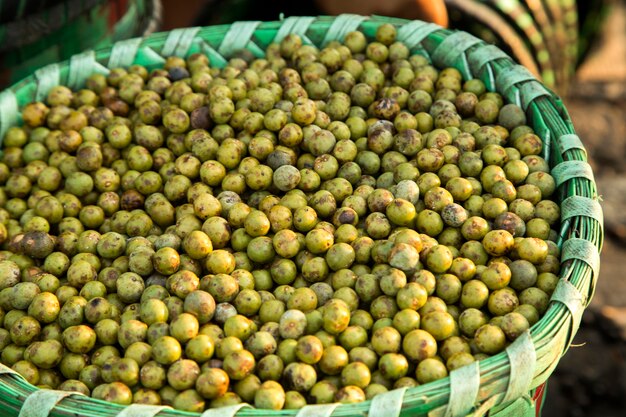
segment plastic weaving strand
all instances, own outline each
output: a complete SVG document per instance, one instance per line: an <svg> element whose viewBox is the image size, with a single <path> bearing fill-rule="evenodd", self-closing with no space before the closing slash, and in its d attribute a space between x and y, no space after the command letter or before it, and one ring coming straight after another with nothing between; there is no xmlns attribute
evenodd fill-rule
<svg viewBox="0 0 626 417"><path fill-rule="evenodd" d="M236 416L237 412L243 408L247 407L251 407L250 405L245 403L238 404L219 408L209 409L202 413L199 417L232 417Z"/></svg>
<svg viewBox="0 0 626 417"><path fill-rule="evenodd" d="M404 388L396 389L377 395L373 397L368 415L370 417L398 417L402 409L403 398L407 389L405 386Z"/></svg>
<svg viewBox="0 0 626 417"><path fill-rule="evenodd" d="M487 45L480 48L468 52L468 61L469 65L475 69L480 70L485 65L499 59L511 59L504 52L494 45Z"/></svg>
<svg viewBox="0 0 626 417"><path fill-rule="evenodd" d="M173 52L173 56L174 55L182 57L186 56L189 49L193 43L197 33L200 31L200 27L194 27L192 28L187 28L183 29L178 40L176 47Z"/></svg>
<svg viewBox="0 0 626 417"><path fill-rule="evenodd" d="M131 404L123 409L116 417L155 417L163 410L171 408L166 406L161 406L138 404Z"/></svg>
<svg viewBox="0 0 626 417"><path fill-rule="evenodd" d="M576 332L578 329L581 321L585 303L584 297L576 287L568 281L562 279L557 285L550 301L555 301L561 303L566 306L570 313L572 318L572 325L569 342L567 345L571 344Z"/></svg>
<svg viewBox="0 0 626 417"><path fill-rule="evenodd" d="M501 402L503 395L495 395L483 402L469 415L466 417L484 417L489 412L491 416L492 411L491 410L495 408L497 403Z"/></svg>
<svg viewBox="0 0 626 417"><path fill-rule="evenodd" d="M68 78L67 83L68 87L75 89L82 87L89 76L95 73L108 74L109 70L105 67L104 67L96 61L94 51L86 51L86 52L73 56L70 61Z"/></svg>
<svg viewBox="0 0 626 417"><path fill-rule="evenodd" d="M536 415L535 403L529 395L525 394L524 396L519 398L511 403L505 404L503 408L496 408L491 412L489 414L490 417L535 417Z"/></svg>
<svg viewBox="0 0 626 417"><path fill-rule="evenodd" d="M227 64L227 60L206 42L201 42L201 48L202 52L207 55L210 61L211 65L215 66L219 68L223 68Z"/></svg>
<svg viewBox="0 0 626 417"><path fill-rule="evenodd" d="M550 161L551 156L552 142L552 135L551 131L547 128L537 128L537 133L543 141L543 145L540 154L546 161Z"/></svg>
<svg viewBox="0 0 626 417"><path fill-rule="evenodd" d="M584 178L591 181L595 181L591 166L587 162L581 161L565 161L552 168L551 175L555 178L556 186L558 187L570 179L580 178Z"/></svg>
<svg viewBox="0 0 626 417"><path fill-rule="evenodd" d="M303 43L313 43L306 36L306 32L311 24L314 22L315 18L307 16L299 16L297 17L289 17L282 21L282 24L277 33L274 39L274 42L278 43L284 39L288 34L299 34L303 41Z"/></svg>
<svg viewBox="0 0 626 417"><path fill-rule="evenodd" d="M479 362L474 362L470 364L457 369L450 372L450 396L447 408L446 407L445 417L459 417L466 416L474 406L475 401L479 390L480 382Z"/></svg>
<svg viewBox="0 0 626 417"><path fill-rule="evenodd" d="M440 67L446 67L455 66L459 59L463 60L462 68L459 68L466 79L473 78L472 73L465 58L465 51L475 45L482 42L481 40L465 32L456 32L445 39L434 51L432 58L433 63Z"/></svg>
<svg viewBox="0 0 626 417"><path fill-rule="evenodd" d="M9 367L1 363L0 364L0 375L2 374L6 374L15 375L21 378L23 377L20 374Z"/></svg>
<svg viewBox="0 0 626 417"><path fill-rule="evenodd" d="M578 150L584 152L586 156L586 151L578 135L574 134L566 134L561 136L560 136L557 142L559 146L560 150L562 154L570 150Z"/></svg>
<svg viewBox="0 0 626 417"><path fill-rule="evenodd" d="M561 217L562 221L573 217L582 216L590 217L598 220L600 224L603 224L603 213L599 201L586 197L572 196L565 199L561 204Z"/></svg>
<svg viewBox="0 0 626 417"><path fill-rule="evenodd" d="M346 34L352 31L357 30L360 24L366 19L364 16L349 14L338 15L326 32L322 45L324 46L331 41L336 40L342 41Z"/></svg>
<svg viewBox="0 0 626 417"><path fill-rule="evenodd" d="M261 22L257 21L252 21L248 22L237 22L233 23L224 38L218 49L219 53L224 56L228 56L232 53L246 48L251 41L255 30Z"/></svg>
<svg viewBox="0 0 626 417"><path fill-rule="evenodd" d="M108 63L108 68L126 67L130 66L134 60L141 43L140 37L127 40L118 42L113 45Z"/></svg>
<svg viewBox="0 0 626 417"><path fill-rule="evenodd" d="M18 113L19 112L17 99L12 90L4 90L0 95L0 145L2 145L3 138L10 126L18 125L17 124L19 118Z"/></svg>
<svg viewBox="0 0 626 417"><path fill-rule="evenodd" d="M504 93L508 92L510 88L521 82L535 80L535 77L524 67L520 65L514 65L506 71L500 73L496 78L496 86L497 90Z"/></svg>
<svg viewBox="0 0 626 417"><path fill-rule="evenodd" d="M137 53L133 62L133 64L143 65L148 67L165 64L165 59L160 55L149 47L145 46L140 48Z"/></svg>
<svg viewBox="0 0 626 417"><path fill-rule="evenodd" d="M404 42L411 52L415 52L418 50L424 54L424 50L421 45L421 42L427 37L434 32L443 29L436 24L419 21L411 21L399 28L397 32L397 37L398 41Z"/></svg>
<svg viewBox="0 0 626 417"><path fill-rule="evenodd" d="M493 7L493 2L465 0L446 0L446 3L449 7L458 9L460 12L469 16L480 24L489 26L498 40L508 47L517 60L534 74L538 77L540 72L531 50L528 48L522 35L517 32L513 24L511 23Z"/></svg>
<svg viewBox="0 0 626 417"><path fill-rule="evenodd" d="M525 111L533 101L540 97L551 97L551 92L545 88L542 84L535 80L525 82L520 86L521 106Z"/></svg>
<svg viewBox="0 0 626 417"><path fill-rule="evenodd" d="M35 100L39 101L43 101L46 97L51 88L60 84L60 69L57 63L51 64L37 70L34 74L37 80L37 88L35 98Z"/></svg>
<svg viewBox="0 0 626 417"><path fill-rule="evenodd" d="M594 279L598 277L600 265L600 257L598 248L591 242L587 240L578 238L572 238L564 242L561 253L561 262L565 262L569 260L576 259L583 261L590 266L593 272Z"/></svg>
<svg viewBox="0 0 626 417"><path fill-rule="evenodd" d="M84 395L76 392L72 392L49 390L36 390L26 398L18 416L19 417L48 417L51 411L56 405L59 402L65 398L72 395Z"/></svg>
<svg viewBox="0 0 626 417"><path fill-rule="evenodd" d="M236 22L232 23L224 36L220 45L218 48L218 52L223 55L227 56L235 52L246 48L251 42L255 32L255 30L261 22L259 21L251 21L247 22Z"/></svg>
<svg viewBox="0 0 626 417"><path fill-rule="evenodd" d="M330 417L338 406L341 404L337 403L333 403L331 404L308 405L301 408L295 417Z"/></svg>
<svg viewBox="0 0 626 417"><path fill-rule="evenodd" d="M173 56L184 57L189 49L196 35L200 29L200 27L189 27L191 28L177 29L170 32L160 53L165 56Z"/></svg>
<svg viewBox="0 0 626 417"><path fill-rule="evenodd" d="M517 105L517 106L521 107L521 97L520 90L516 87L512 87L514 88L510 88L507 92L503 92L502 95L504 97L510 102ZM545 140L544 143L545 145Z"/></svg>
<svg viewBox="0 0 626 417"><path fill-rule="evenodd" d="M514 400L522 396L527 393L532 382L536 361L536 351L529 331L526 331L515 340L506 350L507 355L509 359L511 370L507 390L503 402L506 403Z"/></svg>

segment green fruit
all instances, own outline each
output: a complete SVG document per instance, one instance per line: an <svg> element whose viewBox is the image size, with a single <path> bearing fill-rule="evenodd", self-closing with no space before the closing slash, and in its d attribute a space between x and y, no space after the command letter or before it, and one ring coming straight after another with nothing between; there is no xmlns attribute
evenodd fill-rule
<svg viewBox="0 0 626 417"><path fill-rule="evenodd" d="M350 317L350 311L347 304L343 301L338 299L333 299L324 305L323 314L323 322L324 330L332 334L337 334L343 331L349 325Z"/></svg>
<svg viewBox="0 0 626 417"><path fill-rule="evenodd" d="M152 352L154 360L160 364L165 365L170 365L179 359L182 354L182 349L180 343L175 338L168 336L162 336L152 344L153 349Z"/></svg>
<svg viewBox="0 0 626 417"><path fill-rule="evenodd" d="M286 366L283 373L288 388L289 388L299 392L305 392L310 390L317 381L317 375L314 368L310 365L305 363L293 362Z"/></svg>
<svg viewBox="0 0 626 417"><path fill-rule="evenodd" d="M212 399L220 397L226 393L228 387L229 381L228 375L223 370L216 368L210 368L199 375L196 381L196 389L201 396L207 399Z"/></svg>
<svg viewBox="0 0 626 417"><path fill-rule="evenodd" d="M167 380L169 385L175 389L179 390L179 391L188 389L195 387L200 371L199 365L194 361L186 359L181 359L170 366L167 373Z"/></svg>
<svg viewBox="0 0 626 417"><path fill-rule="evenodd" d="M345 403L354 403L361 402L365 400L365 394L363 390L357 386L349 385L345 386L337 391L334 398L336 402Z"/></svg>
<svg viewBox="0 0 626 417"><path fill-rule="evenodd" d="M499 327L489 324L485 324L476 331L474 338L477 348L482 352L488 354L494 354L499 352L504 348L506 340L505 333Z"/></svg>
<svg viewBox="0 0 626 417"><path fill-rule="evenodd" d="M242 350L237 352L233 352L229 354L224 358L223 367L230 379L237 380L241 380L253 371L256 363L253 355L248 351Z"/></svg>
<svg viewBox="0 0 626 417"><path fill-rule="evenodd" d="M284 407L286 399L285 392L281 385L272 381L266 381L255 394L254 399L254 404L256 408L263 409L268 409L279 410Z"/></svg>
<svg viewBox="0 0 626 417"><path fill-rule="evenodd" d="M525 112L477 79L466 80L457 68L437 68L398 39L398 27L383 23L368 37L356 30L318 49L293 33L267 46L263 59L241 50L217 69L203 53L168 57L160 69L135 65L89 76L79 91L56 85L41 102L27 103L20 109L24 126L7 126L0 166L0 277L0 360L36 386L77 392L124 405L133 403L168 406L191 412L246 402L260 409L300 409L308 404L356 403L396 388L411 387L444 378L453 370L500 352L544 315L559 279L560 251L554 243L561 210L551 198L557 188L548 162L541 157L543 141L527 124Z"/></svg>
<svg viewBox="0 0 626 417"><path fill-rule="evenodd" d="M96 342L96 333L89 326L82 325L68 327L63 333L63 342L67 349L74 353L88 353L94 346Z"/></svg>

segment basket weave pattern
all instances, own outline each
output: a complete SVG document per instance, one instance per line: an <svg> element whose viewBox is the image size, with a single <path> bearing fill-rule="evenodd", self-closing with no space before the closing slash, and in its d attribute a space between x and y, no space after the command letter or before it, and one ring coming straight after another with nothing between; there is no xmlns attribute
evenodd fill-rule
<svg viewBox="0 0 626 417"><path fill-rule="evenodd" d="M0 94L0 138L10 127L21 123L19 109L30 101L44 99L50 88L58 84L80 89L91 73L107 73L109 68L139 64L154 68L164 63L164 57L173 55L184 57L200 52L208 56L213 66L224 66L232 53L245 48L259 58L270 43L279 41L289 33L298 33L305 43L321 47L333 40L341 40L348 32L359 29L371 40L379 24L392 23L398 27L398 40L403 41L413 53L425 54L437 68L452 66L460 70L465 79L480 78L490 91L498 91L510 102L520 105L526 112L530 124L544 142L542 157L549 161L558 187L557 198L561 206L562 219L559 243L562 251L560 281L552 297L549 309L541 320L502 353L451 372L449 377L414 388L395 390L376 396L373 400L355 404L307 406L299 410L267 411L243 405L206 411L201 417L261 416L336 417L363 416L367 413L370 417L482 415L500 410L511 416L514 407L531 402L529 392L546 381L569 346L578 328L583 311L591 299L598 274L599 256L603 238L602 216L592 171L586 161L586 153L559 98L541 84L523 67L517 65L501 51L466 33L445 30L434 24L390 18L342 15L337 17L295 17L276 22L239 22L229 25L180 29L143 38L118 42L110 48L76 55L70 61L45 67ZM162 407L136 406L124 407L79 395L37 389L6 367L0 367L0 401L5 415L25 417L55 416L142 417L199 415Z"/></svg>

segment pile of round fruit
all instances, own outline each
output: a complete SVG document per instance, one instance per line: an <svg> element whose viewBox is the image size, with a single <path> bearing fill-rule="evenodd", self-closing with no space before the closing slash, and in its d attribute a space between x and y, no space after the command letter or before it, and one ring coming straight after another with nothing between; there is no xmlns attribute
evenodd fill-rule
<svg viewBox="0 0 626 417"><path fill-rule="evenodd" d="M90 76L83 90L53 87L44 101L27 104L22 110L23 126L10 128L4 137L0 169L0 359L37 387L76 391L117 403L163 404L191 412L244 402L266 409L294 409L309 404L363 401L388 390L424 384L447 376L450 371L502 351L541 317L558 280L559 250L556 244L560 207L550 199L556 185L541 154L542 141L526 123L525 113L476 79L464 81L456 68L437 69L396 40L396 28L385 23L370 42L358 31L321 49L304 44L296 34L268 47L263 60L241 51L222 69L211 67L206 55L167 58L164 67L150 71L139 65Z"/></svg>

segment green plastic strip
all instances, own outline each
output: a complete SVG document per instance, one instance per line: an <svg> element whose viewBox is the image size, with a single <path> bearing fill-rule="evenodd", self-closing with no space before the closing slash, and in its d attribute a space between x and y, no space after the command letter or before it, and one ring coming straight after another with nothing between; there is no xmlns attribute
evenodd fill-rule
<svg viewBox="0 0 626 417"><path fill-rule="evenodd" d="M70 60L69 67L69 73L67 82L67 86L74 90L82 87L88 77L95 73L108 74L109 70L105 67L104 67L96 61L95 53L92 49L73 56Z"/></svg>
<svg viewBox="0 0 626 417"><path fill-rule="evenodd" d="M134 38L114 43L112 47L108 63L109 68L127 67L132 65L141 43L142 38Z"/></svg>
<svg viewBox="0 0 626 417"><path fill-rule="evenodd" d="M507 54L502 51L501 49L494 45L488 44L470 51L467 56L469 62L472 68L479 70L485 65L496 60L505 58L510 59Z"/></svg>
<svg viewBox="0 0 626 417"><path fill-rule="evenodd" d="M584 178L594 182L595 180L591 166L587 162L574 160L572 161L565 161L558 164L551 170L551 174L555 179L557 187L571 179L578 178Z"/></svg>
<svg viewBox="0 0 626 417"><path fill-rule="evenodd" d="M466 50L482 42L481 40L465 32L456 32L445 38L435 49L432 55L432 60L434 64L442 68L447 67L458 66L459 59L460 61L461 59L463 76L467 79L473 78L473 76L465 55Z"/></svg>
<svg viewBox="0 0 626 417"><path fill-rule="evenodd" d="M552 93L537 80L533 80L524 83L519 87L520 91L522 106L523 109L526 110L532 101L540 97L551 97Z"/></svg>
<svg viewBox="0 0 626 417"><path fill-rule="evenodd" d="M63 399L69 396L76 395L84 395L77 392L72 392L52 390L35 390L27 397L22 406L18 417L48 417L52 409Z"/></svg>
<svg viewBox="0 0 626 417"><path fill-rule="evenodd" d="M407 388L405 387L379 394L373 397L368 415L371 416L398 417L402 409L403 399Z"/></svg>
<svg viewBox="0 0 626 417"><path fill-rule="evenodd" d="M35 96L35 101L41 101L45 100L49 91L54 87L60 84L60 69L58 64L54 63L36 70L34 74L37 79L37 88Z"/></svg>
<svg viewBox="0 0 626 417"><path fill-rule="evenodd" d="M600 257L598 248L591 242L587 240L578 238L570 238L563 243L561 258L561 262L563 263L569 260L577 259L582 261L589 265L593 272L593 280L597 279L600 265Z"/></svg>
<svg viewBox="0 0 626 417"><path fill-rule="evenodd" d="M8 89L1 93L0 94L0 145L1 147L4 136L9 128L18 124L19 118L19 113L18 102L16 97L12 90Z"/></svg>
<svg viewBox="0 0 626 417"><path fill-rule="evenodd" d="M397 32L397 39L405 44L411 51L419 47L421 42L429 35L434 32L443 29L442 27L433 23L428 23L420 21L411 21L401 26Z"/></svg>
<svg viewBox="0 0 626 417"><path fill-rule="evenodd" d="M211 65L218 68L224 68L228 62L228 61L212 47L206 42L201 42L201 49L204 54L208 57Z"/></svg>
<svg viewBox="0 0 626 417"><path fill-rule="evenodd" d="M599 202L596 200L586 197L578 196L574 195L567 198L561 203L561 220L564 221L570 218L578 216L584 216L593 218L597 220L603 225L603 212Z"/></svg>
<svg viewBox="0 0 626 417"><path fill-rule="evenodd" d="M259 51L255 51L251 49L256 55L260 51L262 57L263 51L251 41L256 29L261 22L259 21L251 21L247 22L234 22L230 27L228 31L225 35L217 51L222 55L226 57L233 53L251 46L254 44Z"/></svg>
<svg viewBox="0 0 626 417"><path fill-rule="evenodd" d="M251 407L250 405L245 403L235 405L217 408L209 409L202 413L199 417L234 417L238 411L245 407Z"/></svg>
<svg viewBox="0 0 626 417"><path fill-rule="evenodd" d="M523 66L519 65L515 65L508 68L504 71L499 72L496 78L496 89L500 92L504 94L508 92L510 88L521 82L527 81L536 80L533 74L529 71Z"/></svg>
<svg viewBox="0 0 626 417"><path fill-rule="evenodd" d="M541 151L541 155L546 161L550 161L552 145L552 138L551 140L552 135L551 130L547 128L543 128L539 125L539 121L537 122L538 128L537 126L536 132L541 138L543 143L543 147Z"/></svg>
<svg viewBox="0 0 626 417"><path fill-rule="evenodd" d="M505 403L513 401L527 393L532 382L536 363L536 351L529 331L526 331L517 338L506 350L510 364L510 375L507 390L502 402Z"/></svg>
<svg viewBox="0 0 626 417"><path fill-rule="evenodd" d="M302 407L295 417L330 417L333 413L336 408L341 404L338 403L334 403L330 404L309 405Z"/></svg>
<svg viewBox="0 0 626 417"><path fill-rule="evenodd" d="M132 404L125 407L116 417L154 417L158 415L161 411L165 409L171 408L167 406L161 406L138 404Z"/></svg>
<svg viewBox="0 0 626 417"><path fill-rule="evenodd" d="M281 41L289 34L295 34L299 35L302 39L304 43L313 43L306 37L306 33L310 25L315 21L315 17L305 16L297 16L289 17L282 21L282 24L275 37L273 41L277 43Z"/></svg>
<svg viewBox="0 0 626 417"><path fill-rule="evenodd" d="M328 29L321 46L324 46L331 41L336 40L342 41L347 33L357 30L362 22L367 19L365 16L350 14L344 14L337 16Z"/></svg>
<svg viewBox="0 0 626 417"><path fill-rule="evenodd" d="M115 39L123 39L123 33L131 32L135 33L138 32L132 28L137 25L137 22L144 18L146 14L144 5L141 1L139 2L134 2L129 6L124 15L121 19L119 19L115 26L113 37Z"/></svg>
<svg viewBox="0 0 626 417"><path fill-rule="evenodd" d="M556 287L551 299L551 301L559 302L565 305L571 314L572 318L572 328L569 342L566 346L570 345L579 327L584 309L585 303L585 298L581 292L572 284L566 280L560 280Z"/></svg>
<svg viewBox="0 0 626 417"><path fill-rule="evenodd" d="M21 378L23 378L20 374L9 367L1 363L0 364L0 375L5 374L10 374L15 375Z"/></svg>
<svg viewBox="0 0 626 417"><path fill-rule="evenodd" d="M445 413L445 417L462 417L467 415L473 408L478 394L480 383L480 377L479 362L477 361L470 364L450 372L450 396L448 405Z"/></svg>
<svg viewBox="0 0 626 417"><path fill-rule="evenodd" d="M503 408L496 407L489 413L489 417L535 417L536 415L535 401L527 394L510 403L503 405Z"/></svg>
<svg viewBox="0 0 626 417"><path fill-rule="evenodd" d="M515 104L520 107L522 107L522 102L519 88L512 88L507 91L508 92L503 92L501 93L510 103Z"/></svg>
<svg viewBox="0 0 626 417"><path fill-rule="evenodd" d="M201 28L199 27L189 27L191 28L176 29L172 30L168 35L161 51L161 55L166 56L173 56L184 57L191 46L196 35Z"/></svg>
<svg viewBox="0 0 626 417"><path fill-rule="evenodd" d="M563 154L568 151L573 149L582 151L586 154L586 150L580 139L578 135L574 134L566 134L559 137L557 141L561 154Z"/></svg>

